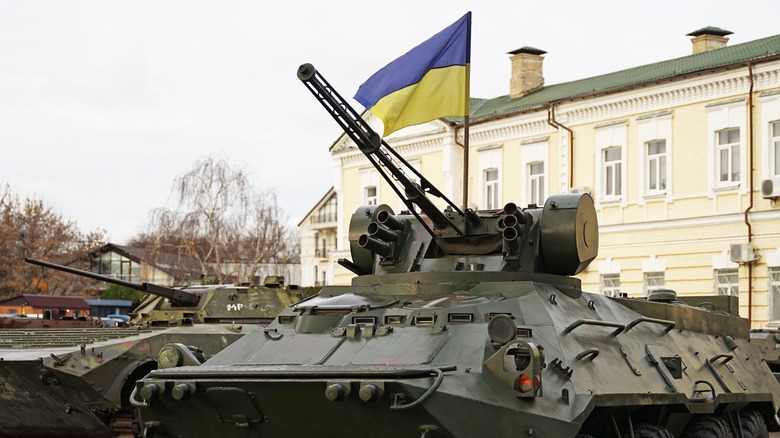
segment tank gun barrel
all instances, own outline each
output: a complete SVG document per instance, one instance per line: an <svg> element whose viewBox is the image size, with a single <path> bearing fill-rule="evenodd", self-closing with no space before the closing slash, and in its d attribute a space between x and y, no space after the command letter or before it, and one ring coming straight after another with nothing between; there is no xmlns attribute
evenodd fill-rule
<svg viewBox="0 0 780 438"><path fill-rule="evenodd" d="M115 278L49 262L25 257L25 261L29 263L89 278L130 288L136 290L162 296L183 305L194 305L198 303L200 299L198 295L172 288L157 285L150 283L143 283L139 284Z"/></svg>
<svg viewBox="0 0 780 438"><path fill-rule="evenodd" d="M451 227L459 234L464 235L447 216L438 209L426 195L426 193L439 197L449 204L458 214L464 215L455 205L424 177L412 167L375 132L362 118L332 87L317 71L313 65L307 63L300 66L296 75L300 79L353 141L414 214L417 214L410 204L416 204L431 220L436 228L443 229ZM393 157L404 164L420 180L419 184L410 179L393 161ZM395 186L400 183L401 189Z"/></svg>

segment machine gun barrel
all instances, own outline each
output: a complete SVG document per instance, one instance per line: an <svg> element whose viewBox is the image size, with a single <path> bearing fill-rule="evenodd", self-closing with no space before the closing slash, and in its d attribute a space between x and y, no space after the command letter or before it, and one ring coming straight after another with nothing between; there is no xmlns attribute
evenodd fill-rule
<svg viewBox="0 0 780 438"><path fill-rule="evenodd" d="M53 263L30 258L25 258L26 262L44 267L54 269L97 280L115 284L136 290L153 294L165 297L171 300L184 305L194 305L198 303L200 299L198 295L172 288L157 285L150 283L144 283L138 284L115 278Z"/></svg>
<svg viewBox="0 0 780 438"><path fill-rule="evenodd" d="M330 85L317 71L313 65L307 63L300 66L297 73L298 78L304 83L346 133L379 171L405 203L414 203L430 218L436 228L443 229L452 226L458 233L462 234L448 218L432 202L425 194L429 193L442 198L456 211L462 214L459 209L426 179L405 162L362 118ZM380 149L383 146L420 178L420 184L415 183L394 163L388 154ZM391 178L384 173L385 168L403 188L403 194L396 188Z"/></svg>

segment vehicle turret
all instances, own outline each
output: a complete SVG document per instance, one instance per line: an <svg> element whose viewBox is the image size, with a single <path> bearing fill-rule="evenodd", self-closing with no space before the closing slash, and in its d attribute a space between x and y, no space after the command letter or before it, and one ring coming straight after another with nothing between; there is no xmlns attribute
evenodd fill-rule
<svg viewBox="0 0 780 438"><path fill-rule="evenodd" d="M181 287L167 287L149 283L134 283L111 277L35 259L27 258L26 262L122 286L147 293L146 297L131 314L130 325L185 325L203 323L253 323L268 324L284 306L291 304L301 298L301 291L291 287L284 288L247 285L192 285Z"/></svg>

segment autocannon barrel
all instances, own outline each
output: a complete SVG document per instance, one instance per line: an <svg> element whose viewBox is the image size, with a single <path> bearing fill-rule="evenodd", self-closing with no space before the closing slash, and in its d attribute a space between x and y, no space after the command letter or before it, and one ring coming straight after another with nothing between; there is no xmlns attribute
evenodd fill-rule
<svg viewBox="0 0 780 438"><path fill-rule="evenodd" d="M49 262L30 258L25 258L26 262L44 267L58 270L89 278L130 288L136 290L153 294L165 297L171 300L184 305L194 305L198 303L200 299L198 295L172 288L157 285L150 283L144 283L138 284L115 278Z"/></svg>
<svg viewBox="0 0 780 438"><path fill-rule="evenodd" d="M385 227L381 225L376 222L371 222L368 227L368 235L382 240L388 242L393 242L397 241L398 237L398 231L392 230Z"/></svg>
<svg viewBox="0 0 780 438"><path fill-rule="evenodd" d="M383 257L385 257L392 254L393 249L392 244L380 240L369 236L364 234L359 237L358 244L360 247L368 249L378 254Z"/></svg>
<svg viewBox="0 0 780 438"><path fill-rule="evenodd" d="M403 230L404 226L403 221L399 219L387 211L380 211L377 216L377 222L393 230Z"/></svg>
<svg viewBox="0 0 780 438"><path fill-rule="evenodd" d="M426 195L426 193L438 196L444 200L460 213L456 206L420 174L415 175L421 180L419 184L408 177L394 161L392 157L402 162L411 171L417 173L395 150L388 145L329 83L322 77L312 64L303 64L298 69L297 76L355 143L359 149L405 202L417 205L422 212L428 216L436 228L443 229L455 226L433 203ZM396 183L401 185L397 188ZM458 230L458 234L463 234Z"/></svg>

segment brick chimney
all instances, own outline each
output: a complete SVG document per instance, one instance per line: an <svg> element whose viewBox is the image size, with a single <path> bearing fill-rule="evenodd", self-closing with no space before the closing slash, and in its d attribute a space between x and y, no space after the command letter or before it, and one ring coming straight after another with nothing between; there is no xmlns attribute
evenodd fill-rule
<svg viewBox="0 0 780 438"><path fill-rule="evenodd" d="M706 27L690 33L686 35L694 38L691 39L693 46L693 54L696 54L724 47L727 45L728 39L724 37L733 33L733 32L715 27Z"/></svg>
<svg viewBox="0 0 780 438"><path fill-rule="evenodd" d="M511 64L510 98L514 98L521 97L543 86L544 82L542 71L543 58L541 55L545 54L545 51L531 47L526 46L519 49L509 52Z"/></svg>

